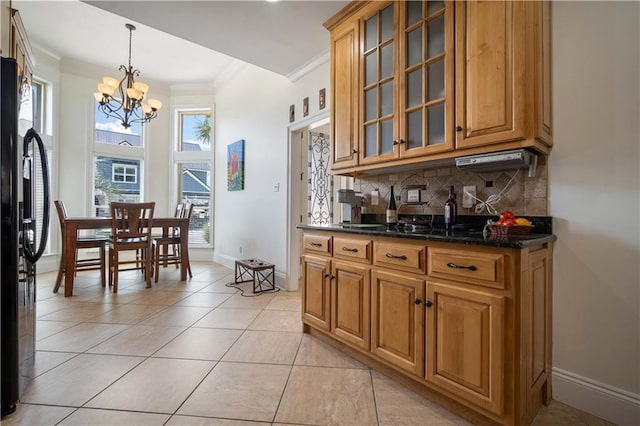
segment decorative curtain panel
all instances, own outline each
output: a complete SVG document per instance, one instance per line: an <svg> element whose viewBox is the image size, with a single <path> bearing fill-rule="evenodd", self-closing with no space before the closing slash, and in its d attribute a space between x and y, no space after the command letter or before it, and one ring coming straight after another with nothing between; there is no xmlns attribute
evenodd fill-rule
<svg viewBox="0 0 640 426"><path fill-rule="evenodd" d="M328 134L310 132L309 138L308 169L308 224L316 225L329 224L333 223L333 181L332 177L329 173L330 157L330 140Z"/></svg>

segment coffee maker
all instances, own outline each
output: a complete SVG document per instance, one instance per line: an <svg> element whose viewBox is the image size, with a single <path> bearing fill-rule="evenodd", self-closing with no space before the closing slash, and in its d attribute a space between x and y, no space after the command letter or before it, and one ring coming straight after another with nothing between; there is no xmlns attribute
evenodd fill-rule
<svg viewBox="0 0 640 426"><path fill-rule="evenodd" d="M337 191L338 195L338 201L341 206L341 223L352 224L360 224L362 216L362 208L364 200L364 197L362 193L357 193L353 190L349 189L340 189Z"/></svg>

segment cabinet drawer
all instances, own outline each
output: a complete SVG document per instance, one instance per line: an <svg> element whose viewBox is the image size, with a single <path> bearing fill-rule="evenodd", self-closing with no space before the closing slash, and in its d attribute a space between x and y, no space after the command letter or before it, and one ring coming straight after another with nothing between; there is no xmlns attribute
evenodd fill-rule
<svg viewBox="0 0 640 426"><path fill-rule="evenodd" d="M373 261L375 265L393 268L416 273L425 273L426 246L380 242L374 243L374 252Z"/></svg>
<svg viewBox="0 0 640 426"><path fill-rule="evenodd" d="M303 245L304 251L309 252L328 255L332 255L332 236L322 235L305 234L303 237Z"/></svg>
<svg viewBox="0 0 640 426"><path fill-rule="evenodd" d="M333 244L334 247L333 254L335 258L340 258L365 262L370 264L371 260L371 248L372 244L371 240L362 240L350 238L338 237L333 237Z"/></svg>
<svg viewBox="0 0 640 426"><path fill-rule="evenodd" d="M451 249L435 248L429 248L428 253L428 276L437 277L449 279L496 288L504 288L504 256L500 254Z"/></svg>

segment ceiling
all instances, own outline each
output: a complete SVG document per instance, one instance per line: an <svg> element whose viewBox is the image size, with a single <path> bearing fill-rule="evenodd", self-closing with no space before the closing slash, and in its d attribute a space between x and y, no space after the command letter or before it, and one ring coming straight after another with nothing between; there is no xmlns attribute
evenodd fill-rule
<svg viewBox="0 0 640 426"><path fill-rule="evenodd" d="M128 63L128 33L124 25L132 22L138 29L133 32L131 64L141 71L141 80L147 79L172 84L204 83L213 81L238 60L258 66L293 79L299 71L328 53L329 33L321 24L349 3L346 1L165 1L140 1L12 0L12 6L19 10L31 43L62 59L79 61L114 69L114 76L119 65Z"/></svg>

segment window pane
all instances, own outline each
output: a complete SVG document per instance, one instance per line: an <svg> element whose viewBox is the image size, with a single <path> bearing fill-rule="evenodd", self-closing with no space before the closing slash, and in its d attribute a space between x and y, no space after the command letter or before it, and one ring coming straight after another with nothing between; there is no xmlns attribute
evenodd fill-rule
<svg viewBox="0 0 640 426"><path fill-rule="evenodd" d="M127 130L122 126L119 120L115 118L107 117L104 112L100 110L100 104L96 101L95 120L95 142L116 145L138 147L142 147L142 126L138 123L134 123Z"/></svg>
<svg viewBox="0 0 640 426"><path fill-rule="evenodd" d="M393 36L393 4L392 4L381 11L381 42L385 41Z"/></svg>
<svg viewBox="0 0 640 426"><path fill-rule="evenodd" d="M444 2L442 1L429 1L427 4L427 14L430 15L435 12L443 8L444 8Z"/></svg>
<svg viewBox="0 0 640 426"><path fill-rule="evenodd" d="M422 61L422 26L408 33L407 42L407 62L406 66L408 67L418 63Z"/></svg>
<svg viewBox="0 0 640 426"><path fill-rule="evenodd" d="M393 120L386 120L381 122L381 154L387 153L391 153L393 150Z"/></svg>
<svg viewBox="0 0 640 426"><path fill-rule="evenodd" d="M422 103L422 68L420 68L408 74L407 79L407 107L415 106Z"/></svg>
<svg viewBox="0 0 640 426"><path fill-rule="evenodd" d="M440 98L445 96L445 85L444 78L445 80L444 58L434 63L428 65L428 88L427 99L430 101L435 99Z"/></svg>
<svg viewBox="0 0 640 426"><path fill-rule="evenodd" d="M206 111L198 112L183 112L179 113L180 121L180 135L178 151L211 151L211 145L212 123L211 114Z"/></svg>
<svg viewBox="0 0 640 426"><path fill-rule="evenodd" d="M177 163L180 202L184 200L189 200L194 206L189 227L189 244L208 244L212 241L210 217L211 183L211 165L207 162L201 163Z"/></svg>
<svg viewBox="0 0 640 426"><path fill-rule="evenodd" d="M444 36L445 32L444 19L444 15L442 15L437 18L433 20L428 23L428 27L427 54L427 58L430 58L440 53L444 52Z"/></svg>
<svg viewBox="0 0 640 426"><path fill-rule="evenodd" d="M33 122L32 127L39 133L43 133L43 122L42 120L44 104L43 100L44 86L41 82L33 81L32 86L33 112Z"/></svg>
<svg viewBox="0 0 640 426"><path fill-rule="evenodd" d="M391 81L381 85L381 95L380 116L387 115L393 113L393 82Z"/></svg>
<svg viewBox="0 0 640 426"><path fill-rule="evenodd" d="M365 157L376 156L377 154L377 124L372 124L365 126Z"/></svg>
<svg viewBox="0 0 640 426"><path fill-rule="evenodd" d="M393 73L393 55L394 47L393 43L384 46L381 50L381 79L391 76Z"/></svg>
<svg viewBox="0 0 640 426"><path fill-rule="evenodd" d="M141 176L141 161L129 159L100 156L96 156L94 162L94 209L96 216L103 217L107 217L110 215L109 206L110 202L114 201L135 202L141 201L141 183L138 177Z"/></svg>
<svg viewBox="0 0 640 426"><path fill-rule="evenodd" d="M408 149L420 147L422 146L422 113L423 109L420 109L407 114L408 139L407 142L407 147Z"/></svg>
<svg viewBox="0 0 640 426"><path fill-rule="evenodd" d="M444 143L445 139L444 135L445 113L445 107L444 103L442 103L428 108L428 145L432 145Z"/></svg>
<svg viewBox="0 0 640 426"><path fill-rule="evenodd" d="M377 15L375 15L369 19L365 21L365 51L370 49L378 44L377 35Z"/></svg>
<svg viewBox="0 0 640 426"><path fill-rule="evenodd" d="M377 56L378 58L377 51L373 51L373 52L365 56L365 85L368 85L377 81L378 79L377 67L378 63Z"/></svg>
<svg viewBox="0 0 640 426"><path fill-rule="evenodd" d="M365 92L365 121L368 121L377 118L377 88L375 87Z"/></svg>
<svg viewBox="0 0 640 426"><path fill-rule="evenodd" d="M422 19L422 1L407 1L407 26L410 26L415 23Z"/></svg>

